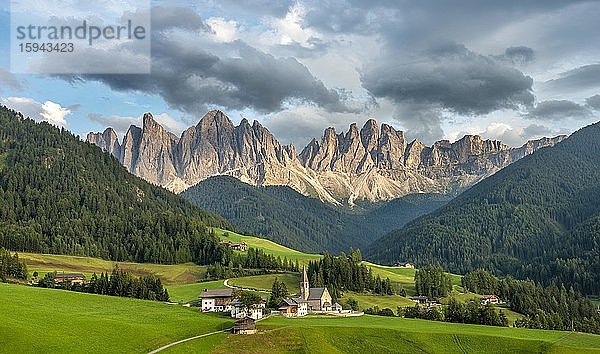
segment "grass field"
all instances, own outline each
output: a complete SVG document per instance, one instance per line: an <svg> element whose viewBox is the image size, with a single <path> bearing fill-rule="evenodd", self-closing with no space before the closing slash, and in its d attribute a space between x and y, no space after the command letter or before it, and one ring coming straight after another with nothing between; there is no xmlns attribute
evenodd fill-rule
<svg viewBox="0 0 600 354"><path fill-rule="evenodd" d="M345 292L342 297L338 302L341 304L343 304L350 298L357 300L359 304L359 308L362 310L376 306L377 306L381 309L386 308L392 309L395 313L398 306L405 307L410 306L414 306L415 302L412 301L407 298L397 295L383 295L365 294L350 292Z"/></svg>
<svg viewBox="0 0 600 354"><path fill-rule="evenodd" d="M250 247L262 249L265 253L274 255L282 258L287 257L288 260L299 261L300 265L306 265L311 260L319 259L323 256L316 254L309 254L294 250L265 239L259 238L252 236L245 236L230 231L214 228L213 229L221 239L225 240L226 239L235 242L245 242Z"/></svg>
<svg viewBox="0 0 600 354"><path fill-rule="evenodd" d="M144 353L177 340L230 327L233 320L212 315L202 314L196 309L150 301L97 295L30 287L19 285L0 284L0 325L0 352L15 353L40 352L81 352L104 353Z"/></svg>
<svg viewBox="0 0 600 354"><path fill-rule="evenodd" d="M215 281L204 282L189 284L175 285L171 285L166 287L169 293L170 300L174 302L187 302L198 299L201 292L205 289L219 289L226 288L223 283L223 280L217 280Z"/></svg>
<svg viewBox="0 0 600 354"><path fill-rule="evenodd" d="M230 279L228 284L235 286L253 289L270 291L275 278L285 283L289 292L292 293L299 293L300 274L284 273L280 274L273 274L261 275L238 278Z"/></svg>
<svg viewBox="0 0 600 354"><path fill-rule="evenodd" d="M567 332L545 331L458 324L409 319L364 316L356 318L324 318L310 317L299 319L286 319L278 317L262 321L258 327L265 332L251 336L237 336L229 335L215 348L214 353L308 353L312 352L325 353L511 353L565 353L600 352L600 336ZM177 349L183 352L187 349L191 351L197 348L196 343L191 342Z"/></svg>
<svg viewBox="0 0 600 354"><path fill-rule="evenodd" d="M63 272L77 272L89 275L93 273L110 272L117 263L121 269L126 270L138 276L153 274L157 275L162 280L164 284L184 284L197 282L205 272L205 267L191 263L172 265L149 264L145 263L117 262L88 257L84 257L44 254L19 253L19 257L26 262L29 272L38 271L41 278L45 273L54 271Z"/></svg>
<svg viewBox="0 0 600 354"><path fill-rule="evenodd" d="M258 324L259 334L243 336L222 333L181 344L168 349L165 353L305 353L309 352L328 353L413 353L417 352L440 353L515 353L600 353L600 336L567 332L532 330L446 323L420 320L371 316L344 318L309 316L301 319L270 318ZM0 301L0 352L13 353L38 352L144 353L174 341L231 327L232 319L199 313L198 310L156 302L5 284L0 284L0 298L11 301Z"/></svg>

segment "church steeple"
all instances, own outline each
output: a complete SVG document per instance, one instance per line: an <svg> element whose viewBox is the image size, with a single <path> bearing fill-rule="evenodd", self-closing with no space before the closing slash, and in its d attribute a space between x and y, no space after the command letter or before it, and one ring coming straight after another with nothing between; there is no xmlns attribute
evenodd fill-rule
<svg viewBox="0 0 600 354"><path fill-rule="evenodd" d="M300 285L301 297L305 300L307 300L309 296L310 289L309 280L307 275L306 266L303 266L303 270L300 281Z"/></svg>

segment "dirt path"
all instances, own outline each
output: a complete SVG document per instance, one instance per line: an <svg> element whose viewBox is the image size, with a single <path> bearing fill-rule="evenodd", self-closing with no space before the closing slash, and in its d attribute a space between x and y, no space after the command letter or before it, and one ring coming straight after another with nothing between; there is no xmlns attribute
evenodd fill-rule
<svg viewBox="0 0 600 354"><path fill-rule="evenodd" d="M171 343L152 351L147 354L154 354L162 351L176 345L189 341L209 336L220 333L229 332L231 331L231 327L227 329L213 332L200 335L188 338Z"/></svg>
<svg viewBox="0 0 600 354"><path fill-rule="evenodd" d="M147 354L153 354L157 353L174 346L180 344L193 340L201 338L206 337L220 333L229 333L233 327L231 327L226 329L209 333L204 334L188 338L171 343L150 352ZM270 317L271 316L266 316L258 320L255 322L259 322L266 319Z"/></svg>

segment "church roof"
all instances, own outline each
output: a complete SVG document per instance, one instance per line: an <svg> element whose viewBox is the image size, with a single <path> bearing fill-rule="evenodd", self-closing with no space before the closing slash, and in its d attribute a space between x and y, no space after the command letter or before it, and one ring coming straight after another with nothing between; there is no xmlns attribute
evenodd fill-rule
<svg viewBox="0 0 600 354"><path fill-rule="evenodd" d="M326 288L310 288L309 291L308 300L320 300L326 290Z"/></svg>

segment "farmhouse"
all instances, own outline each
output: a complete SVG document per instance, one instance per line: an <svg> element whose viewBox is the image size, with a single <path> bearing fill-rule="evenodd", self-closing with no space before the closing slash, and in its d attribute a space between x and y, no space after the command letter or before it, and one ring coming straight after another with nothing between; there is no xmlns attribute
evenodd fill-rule
<svg viewBox="0 0 600 354"><path fill-rule="evenodd" d="M206 289L200 294L201 302L201 312L226 312L231 311L231 305L233 298L233 289L219 289L211 290Z"/></svg>
<svg viewBox="0 0 600 354"><path fill-rule="evenodd" d="M245 317L241 319L240 319L234 323L234 325L232 329L232 333L237 334L255 334L256 332L256 327L255 320L249 317Z"/></svg>
<svg viewBox="0 0 600 354"><path fill-rule="evenodd" d="M225 245L234 250L242 251L246 251L247 249L247 244L244 242L235 243L228 240L225 240L221 241L221 244Z"/></svg>
<svg viewBox="0 0 600 354"><path fill-rule="evenodd" d="M414 301L420 304L427 304L428 300L427 296L422 296L416 296L410 297L410 300Z"/></svg>
<svg viewBox="0 0 600 354"><path fill-rule="evenodd" d="M74 284L80 284L85 282L85 275L80 273L63 273L61 274L56 274L54 278L55 283L63 283L68 281Z"/></svg>
<svg viewBox="0 0 600 354"><path fill-rule="evenodd" d="M483 295L483 297L480 301L480 304L483 305L494 304L498 304L499 302L499 298L495 295Z"/></svg>
<svg viewBox="0 0 600 354"><path fill-rule="evenodd" d="M248 312L243 302L238 299L234 299L231 303L231 317L240 319L242 318L249 317L256 320L263 318L263 310L266 304L263 299L260 303L252 306Z"/></svg>
<svg viewBox="0 0 600 354"><path fill-rule="evenodd" d="M409 262L397 262L395 265L395 266L400 267L413 269L415 268L414 264L413 264Z"/></svg>

